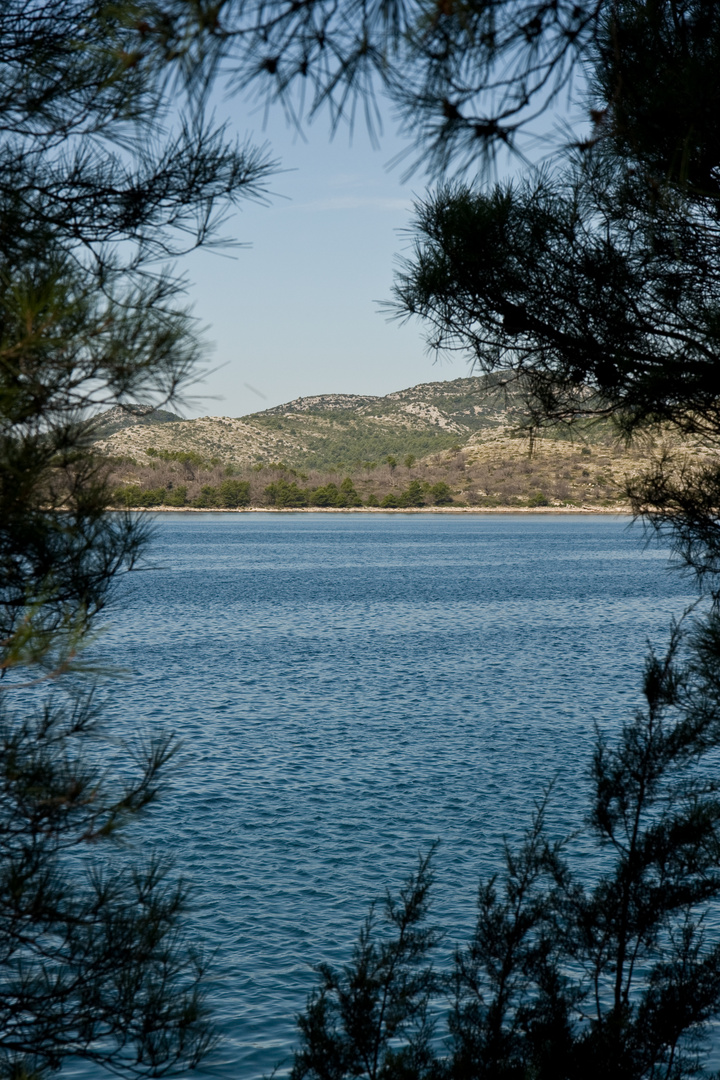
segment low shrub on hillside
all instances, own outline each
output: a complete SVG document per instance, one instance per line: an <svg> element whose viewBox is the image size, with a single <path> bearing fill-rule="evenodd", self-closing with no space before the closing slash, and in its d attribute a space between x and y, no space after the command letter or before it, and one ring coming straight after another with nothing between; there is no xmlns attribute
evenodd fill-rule
<svg viewBox="0 0 720 1080"><path fill-rule="evenodd" d="M115 490L112 497L113 504L129 508L149 508L163 505L167 506L178 507L186 505L187 499L187 486L180 486L169 488L164 487L151 489L143 488L138 485L128 485Z"/></svg>
<svg viewBox="0 0 720 1080"><path fill-rule="evenodd" d="M190 464L202 467L205 463L204 458L195 451L187 451L159 449L153 447L149 447L144 451L149 457L168 462L178 462L184 464Z"/></svg>
<svg viewBox="0 0 720 1080"><path fill-rule="evenodd" d="M398 494L392 493L388 493L380 503L381 507L388 508L422 508L425 504L423 486L419 480L413 480L408 486L406 490Z"/></svg>
<svg viewBox="0 0 720 1080"><path fill-rule="evenodd" d="M218 508L233 509L250 504L250 482L231 479L226 479L219 486L205 485L201 488L201 492L193 501L193 506L200 508Z"/></svg>
<svg viewBox="0 0 720 1080"><path fill-rule="evenodd" d="M611 498L620 498L622 479L632 462L617 460L610 449L596 448L591 458L570 443L559 452L554 444L540 445L529 458L519 443L501 447L491 456L481 456L479 450L438 453L407 465L413 454L364 457L354 467L313 468L306 473L284 461L250 464L214 463L212 458L201 459L195 451L153 451L138 462L116 459L111 462L117 506L189 505L209 509L271 506L290 509L316 506L329 509L366 506L404 509L437 506L466 505L490 508L500 506L530 508L567 504L604 506ZM229 493L224 485L230 480L245 486ZM177 494L184 486L185 499Z"/></svg>
<svg viewBox="0 0 720 1080"><path fill-rule="evenodd" d="M290 482L280 479L267 486L264 493L271 505L284 508L297 508L309 506L336 508L358 507L363 505L350 477L345 477L339 488L335 483L331 482L314 489L300 489L295 481Z"/></svg>
<svg viewBox="0 0 720 1080"><path fill-rule="evenodd" d="M430 487L428 493L435 506L449 505L453 503L453 499L451 490L448 484L441 480Z"/></svg>
<svg viewBox="0 0 720 1080"><path fill-rule="evenodd" d="M176 507L180 507L187 504L187 487L183 484L166 491L165 501L165 505Z"/></svg>
<svg viewBox="0 0 720 1080"><path fill-rule="evenodd" d="M355 489L351 477L346 477L342 482L339 488L332 482L324 486L314 489L309 495L310 506L327 507L341 508L362 506L362 500Z"/></svg>
<svg viewBox="0 0 720 1080"><path fill-rule="evenodd" d="M266 487L264 493L270 505L280 508L299 508L308 506L308 493L305 489L299 488L295 481L290 483L281 478Z"/></svg>

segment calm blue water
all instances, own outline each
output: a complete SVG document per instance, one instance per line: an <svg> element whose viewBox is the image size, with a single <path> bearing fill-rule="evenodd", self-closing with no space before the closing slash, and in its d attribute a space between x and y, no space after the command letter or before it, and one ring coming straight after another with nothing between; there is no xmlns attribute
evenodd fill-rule
<svg viewBox="0 0 720 1080"><path fill-rule="evenodd" d="M345 961L369 900L403 881L420 851L439 838L435 916L448 932L447 951L472 928L478 876L498 867L503 837L518 839L545 784L555 779L550 825L564 834L582 823L585 777L595 722L610 733L637 704L646 640L663 646L669 621L693 598L688 585L668 572L663 551L643 548L641 531L611 517L383 515L197 514L157 516L151 570L128 579L101 647L129 672L124 684L105 691L110 719L120 731L139 724L178 732L185 742L169 793L152 813L151 831L194 884L193 931L215 955L209 988L223 1042L201 1075L255 1079L287 1056L294 1042L294 1019L313 983L311 965L321 960ZM582 836L575 851L585 857Z"/></svg>

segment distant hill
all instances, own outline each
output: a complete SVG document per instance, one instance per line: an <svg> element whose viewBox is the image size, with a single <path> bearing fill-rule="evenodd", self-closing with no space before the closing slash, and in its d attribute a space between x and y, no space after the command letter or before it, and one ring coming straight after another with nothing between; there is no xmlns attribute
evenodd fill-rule
<svg viewBox="0 0 720 1080"><path fill-rule="evenodd" d="M129 404L127 405L117 405L96 417L96 439L106 439L118 432L137 426L151 426L171 422L181 422L182 418L178 414L144 405Z"/></svg>
<svg viewBox="0 0 720 1080"><path fill-rule="evenodd" d="M640 439L628 446L617 438L609 421L579 426L572 434L547 432L531 443L522 428L523 410L519 394L507 393L489 378L474 377L422 384L381 397L339 394L305 397L241 418L210 416L189 421L142 406L108 412L98 419L97 447L112 459L112 482L120 505L198 507L231 505L221 500L241 497L252 506L331 505L332 493L344 480L353 485L354 497L365 506L408 504L410 484L419 484L423 505L433 505L442 489L444 504L464 507L625 509L625 479L644 467L652 453L674 448L696 461L712 451L699 445L687 446L668 436Z"/></svg>
<svg viewBox="0 0 720 1080"><path fill-rule="evenodd" d="M119 416L117 408L106 414L98 431L98 446L108 455L132 458L152 447L159 450L192 452L238 466L265 461L282 461L296 468L352 467L360 462L410 454L418 458L455 447L464 448L470 443L511 436L518 428L523 414L518 399L500 389L487 377L469 377L446 382L425 383L381 397L341 394L329 394L302 398L244 417L209 416L186 421L167 413L152 412L143 406Z"/></svg>

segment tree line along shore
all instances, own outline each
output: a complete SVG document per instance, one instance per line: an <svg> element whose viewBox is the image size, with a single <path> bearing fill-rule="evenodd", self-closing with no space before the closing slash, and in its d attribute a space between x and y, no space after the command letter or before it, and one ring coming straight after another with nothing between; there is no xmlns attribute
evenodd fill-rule
<svg viewBox="0 0 720 1080"><path fill-rule="evenodd" d="M236 464L190 451L148 448L133 457L110 460L111 503L117 508L153 508L209 510L266 509L299 510L394 509L563 510L628 511L627 483L647 459L648 447L613 443L589 445L549 439L537 440L531 449L526 438L504 438L485 445L453 448L418 459L412 454L304 470L281 461Z"/></svg>

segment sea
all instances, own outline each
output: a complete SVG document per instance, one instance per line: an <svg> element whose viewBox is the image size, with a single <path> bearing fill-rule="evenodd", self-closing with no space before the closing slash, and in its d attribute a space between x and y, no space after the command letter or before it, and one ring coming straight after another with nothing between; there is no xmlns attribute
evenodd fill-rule
<svg viewBox="0 0 720 1080"><path fill-rule="evenodd" d="M648 647L664 650L671 624L694 599L692 584L669 566L668 555L624 516L539 514L258 513L155 514L151 517L154 538L142 569L125 577L95 649L117 671L99 689L109 729L115 738L172 731L182 740L162 797L130 839L142 857L153 848L170 858L190 887L189 940L202 945L210 961L206 989L221 1041L195 1076L252 1080L290 1068L298 1017L315 985L317 963L346 964L370 903L399 888L434 843L431 920L444 932L438 964L473 932L479 881L502 869L504 845L520 841L540 800L546 797L549 833L572 837L570 854L591 874L593 854L586 827L589 763L597 731L611 740L641 702L641 678Z"/></svg>

